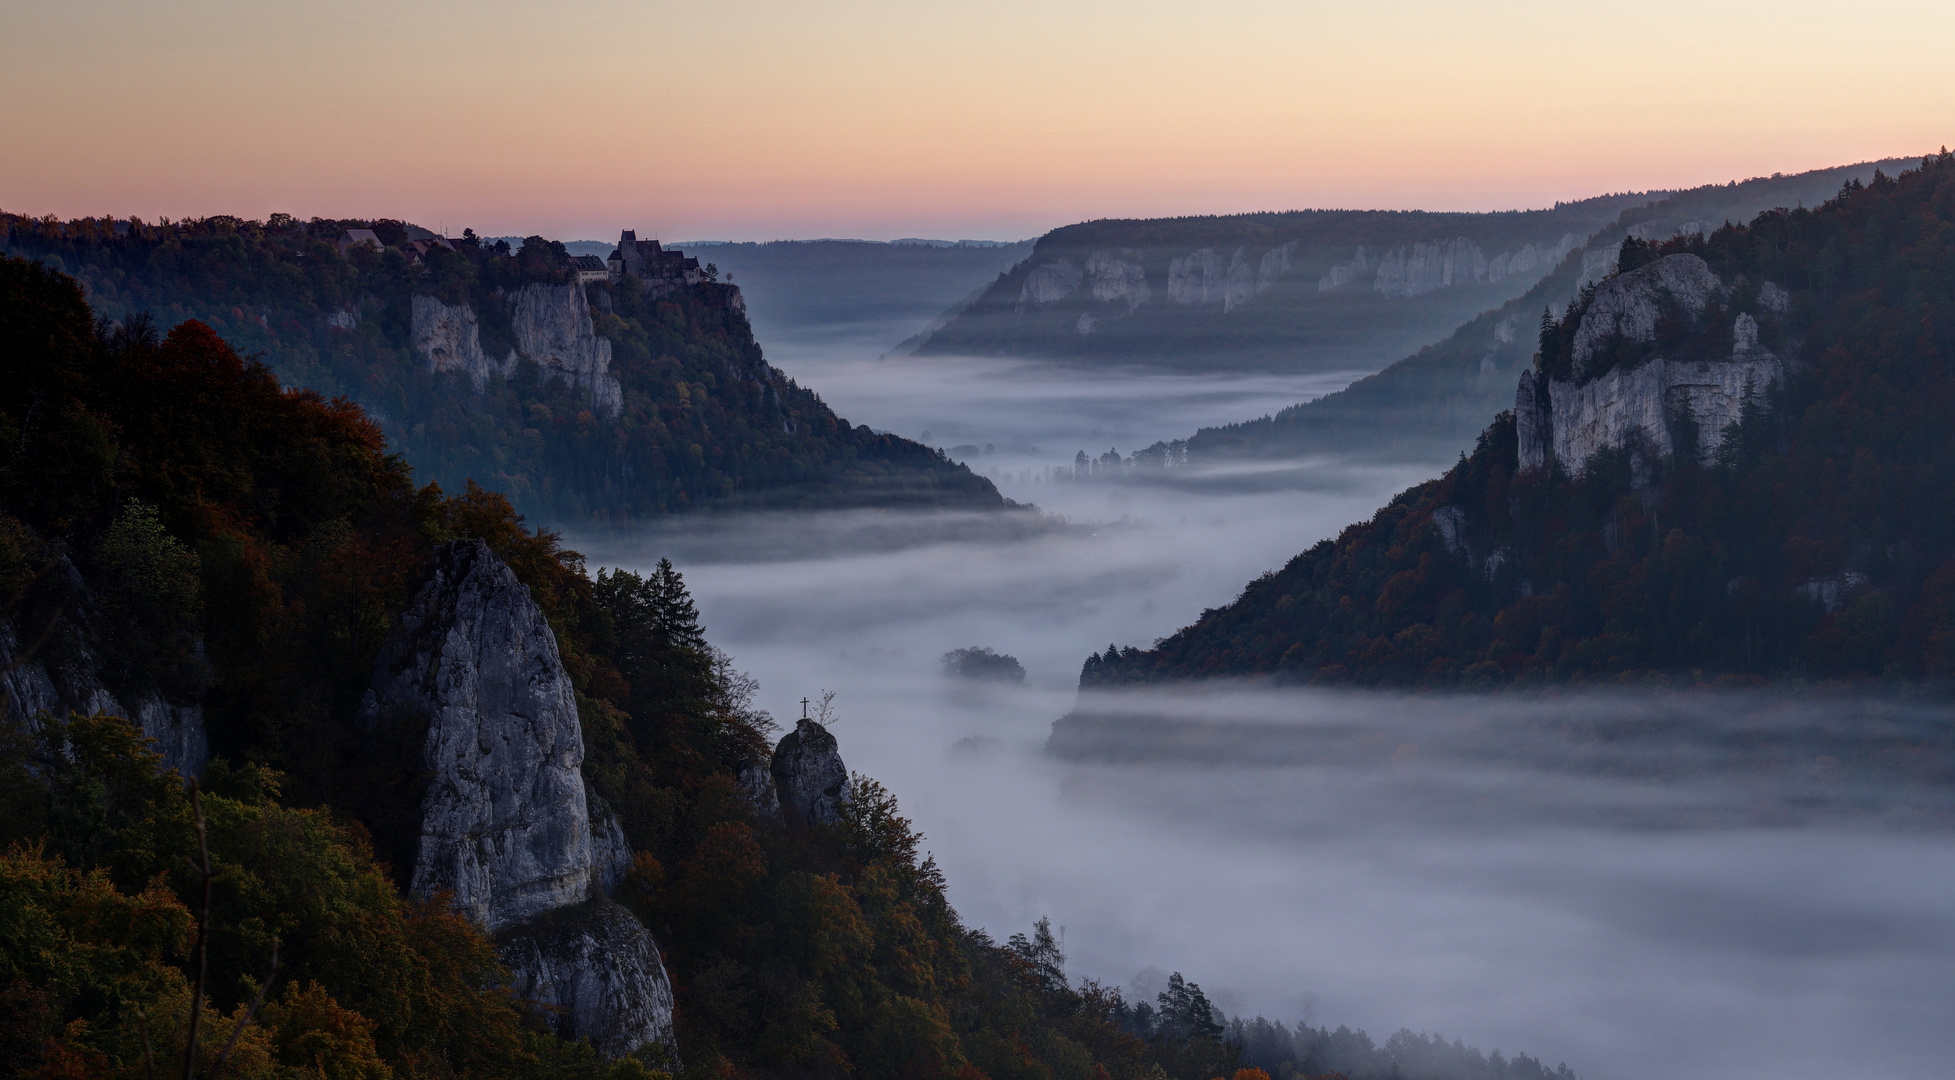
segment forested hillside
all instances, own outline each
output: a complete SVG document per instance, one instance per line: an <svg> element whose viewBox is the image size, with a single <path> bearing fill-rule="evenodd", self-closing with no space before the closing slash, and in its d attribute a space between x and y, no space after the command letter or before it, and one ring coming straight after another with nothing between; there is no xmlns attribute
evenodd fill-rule
<svg viewBox="0 0 1955 1080"><path fill-rule="evenodd" d="M1624 273L1674 255L1699 259L1719 283L1689 310L1663 289L1661 313L1637 334L1610 329L1622 308L1595 312L1603 332L1584 324L1594 289L1539 329L1538 376L1578 398L1584 381L1615 377L1624 388L1669 359L1701 367L1724 356L1784 356L1785 381L1754 388L1734 424L1719 433L1692 431L1671 400L1624 401L1620 416L1668 416L1678 451L1654 456L1640 436L1605 447L1581 465L1522 469L1521 424L1504 412L1453 469L1249 585L1237 600L1148 649L1113 648L1085 663L1082 686L1233 675L1273 675L1305 683L1484 687L1572 681L1756 682L1805 679L1946 681L1955 674L1955 449L1955 173L1946 151L1897 176L1850 183L1821 207L1763 213L1747 226L1621 249Z"/></svg>
<svg viewBox="0 0 1955 1080"><path fill-rule="evenodd" d="M515 296L527 286L570 283L569 259L560 245L533 237L517 251L468 238L421 253L402 246L433 235L400 222L299 221L280 214L263 223L224 217L170 223L99 219L59 220L4 216L4 249L75 275L98 315L118 322L146 312L162 326L196 318L244 354L260 357L285 383L359 401L418 472L455 489L471 478L508 495L518 509L539 519L585 526L618 524L705 505L937 505L992 509L1003 505L990 483L920 445L839 419L817 396L767 363L728 287L707 281L665 292L597 282L582 287L595 337L608 342L618 407L595 407L590 394L529 354L484 380L440 369L416 342L415 296L469 311L482 354L498 362L520 343ZM344 228L370 225L387 246L335 246Z"/></svg>
<svg viewBox="0 0 1955 1080"><path fill-rule="evenodd" d="M97 324L78 285L29 261L2 259L0 271L0 659L11 717L29 670L98 679L120 699L155 691L203 711L212 757L194 788L167 769L130 721L110 714L14 717L0 741L0 1077L507 1077L870 1078L940 1080L1255 1080L1198 986L1177 976L1155 1003L1125 1003L1116 991L1070 979L1047 926L1000 941L959 921L938 870L888 791L858 775L834 824L793 829L759 811L740 787L772 724L750 706L751 684L708 644L682 580L671 570L596 575L551 532L530 530L500 494L420 486L358 406L289 388L197 321L160 333L141 320ZM633 856L614 897L659 936L676 992L678 1056L601 1058L588 1043L562 1041L510 991L497 943L438 896L407 896L418 773L391 730L357 722L380 655L439 550L459 539L480 539L545 617L574 692L586 783L614 810ZM1520 1057L1491 1075L1455 1053L1402 1077L1567 1077ZM1342 1033L1325 1048L1292 1050L1291 1063L1358 1061L1381 1077L1387 1061Z"/></svg>
<svg viewBox="0 0 1955 1080"><path fill-rule="evenodd" d="M1511 405L1514 377L1529 364L1535 346L1533 330L1543 309L1563 310L1609 261L1624 238L1665 240L1683 229L1715 228L1727 222L1743 222L1768 209L1819 205L1850 181L1867 182L1878 167L1897 173L1911 162L1892 160L1694 188L1626 209L1519 297L1470 317L1447 337L1342 390L1262 418L1200 431L1186 441L1190 461L1200 463L1243 457L1285 457L1324 453L1350 453L1418 460L1447 457L1470 446L1492 416Z"/></svg>

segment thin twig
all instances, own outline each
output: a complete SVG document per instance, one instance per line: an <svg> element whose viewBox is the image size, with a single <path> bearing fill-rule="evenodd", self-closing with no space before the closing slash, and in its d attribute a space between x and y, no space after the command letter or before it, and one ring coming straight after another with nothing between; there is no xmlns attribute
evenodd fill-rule
<svg viewBox="0 0 1955 1080"><path fill-rule="evenodd" d="M198 780L192 777L189 784L199 842L201 867L193 865L192 869L200 872L203 879L203 900L199 918L196 943L197 972L193 987L190 1022L183 1064L183 1080L194 1080L197 1047L207 972L207 938L212 895L212 873L208 854L205 817L202 810Z"/></svg>
<svg viewBox="0 0 1955 1080"><path fill-rule="evenodd" d="M249 1024L264 1001L268 991L281 968L278 956L279 938L273 937L271 968L266 979L259 987L248 1009L239 1019L226 1043L207 1075L213 1079L222 1069L236 1045L245 1027Z"/></svg>

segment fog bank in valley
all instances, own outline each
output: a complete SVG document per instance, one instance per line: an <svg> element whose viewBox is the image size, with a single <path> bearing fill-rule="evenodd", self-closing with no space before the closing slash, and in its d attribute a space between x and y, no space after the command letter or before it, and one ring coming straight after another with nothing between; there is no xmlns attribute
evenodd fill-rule
<svg viewBox="0 0 1955 1080"><path fill-rule="evenodd" d="M1325 389L1285 380L1079 375L1007 361L867 361L807 355L784 362L851 420L944 444L992 445L971 464L998 472L1004 492L1067 520L878 512L687 516L640 535L571 536L593 565L645 568L664 554L686 574L712 639L762 681L761 703L785 720L824 689L838 691L836 732L849 765L890 785L944 867L958 911L1001 938L1046 915L1065 930L1070 972L1127 988L1146 968L1185 972L1230 1012L1364 1027L1380 1040L1401 1025L1572 1065L1585 1079L1933 1075L1955 1052L1946 1006L1955 996L1955 852L1946 713L1926 706L1841 699L1585 693L1487 699L1339 693L1230 685L1107 699L1074 692L1088 650L1153 641L1439 468L1309 460L1235 474L1178 471L1170 484L1021 483L1081 451L1131 450L1217 420L1256 415ZM947 679L939 657L969 645L994 648L1023 662L1024 684Z"/></svg>

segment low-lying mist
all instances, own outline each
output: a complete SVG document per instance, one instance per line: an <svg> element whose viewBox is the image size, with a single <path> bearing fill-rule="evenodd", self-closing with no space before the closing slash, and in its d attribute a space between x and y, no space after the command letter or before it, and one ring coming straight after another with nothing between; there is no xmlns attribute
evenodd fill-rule
<svg viewBox="0 0 1955 1080"><path fill-rule="evenodd" d="M1088 650L1151 642L1440 468L1311 460L1244 475L1183 470L1170 485L1043 484L1007 494L1066 516L1066 525L1019 516L874 512L685 516L637 536L571 536L593 565L641 569L668 555L687 576L711 639L762 681L761 703L785 722L825 689L838 692L836 733L849 766L886 782L928 838L962 916L1001 938L1046 915L1063 928L1071 973L1127 988L1148 969L1185 972L1229 1012L1366 1028L1379 1040L1402 1025L1572 1065L1585 1079L1938 1075L1955 1055L1955 907L1948 713L1926 705L1850 699L1600 693L1481 698L1335 693L1237 685L1080 699L1076 674ZM1002 361L830 361L800 373L846 417L940 444L992 442L999 473L1069 460L1074 451L1184 437L1199 423L1259 414L1310 393L1296 382L1065 373ZM975 645L1015 656L1027 672L1023 684L947 678L939 657Z"/></svg>

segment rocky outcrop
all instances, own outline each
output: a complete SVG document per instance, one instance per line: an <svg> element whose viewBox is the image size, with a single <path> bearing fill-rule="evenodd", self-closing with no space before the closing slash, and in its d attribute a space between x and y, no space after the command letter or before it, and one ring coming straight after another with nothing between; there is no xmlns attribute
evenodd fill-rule
<svg viewBox="0 0 1955 1080"><path fill-rule="evenodd" d="M475 311L467 304L451 305L433 296L416 295L412 297L410 315L410 340L412 348L426 357L431 372L457 372L467 374L479 391L492 375L508 373L506 363L499 363L484 353L480 345L479 324Z"/></svg>
<svg viewBox="0 0 1955 1080"><path fill-rule="evenodd" d="M1531 242L1512 252L1504 252L1490 259L1487 264L1486 281L1495 282L1514 276L1538 277L1552 269L1579 245L1573 233L1563 235L1554 245L1538 247Z"/></svg>
<svg viewBox="0 0 1955 1080"><path fill-rule="evenodd" d="M573 688L561 665L554 635L523 584L480 540L442 546L432 570L382 650L360 714L363 726L425 724L421 766L429 776L411 888L422 896L450 890L457 908L491 933L589 896L593 861L588 802L580 770L583 750Z"/></svg>
<svg viewBox="0 0 1955 1080"><path fill-rule="evenodd" d="M1590 376L1597 352L1617 340L1646 343L1655 339L1658 319L1668 310L1677 310L1693 319L1701 315L1711 302L1724 297L1726 289L1702 258L1687 253L1665 257L1628 273L1611 277L1598 287L1583 314L1572 343L1572 355L1577 380Z"/></svg>
<svg viewBox="0 0 1955 1080"><path fill-rule="evenodd" d="M1348 263L1334 265L1319 279L1318 288L1319 292L1327 292L1350 283L1373 269L1376 265L1369 257L1364 246L1360 245L1357 249L1354 258Z"/></svg>
<svg viewBox="0 0 1955 1080"><path fill-rule="evenodd" d="M1489 263L1480 247L1464 237L1449 241L1425 242L1393 249L1381 260L1374 282L1374 289L1386 297L1406 297L1423 295L1452 285L1487 281Z"/></svg>
<svg viewBox="0 0 1955 1080"><path fill-rule="evenodd" d="M1130 313L1151 299L1139 250L1123 249L1118 251L1095 251L1087 259L1084 270L1094 298L1102 302L1123 302Z"/></svg>
<svg viewBox="0 0 1955 1080"><path fill-rule="evenodd" d="M761 820L777 824L783 823L780 799L770 762L764 761L749 761L741 764L736 770L736 785L740 794Z"/></svg>
<svg viewBox="0 0 1955 1080"><path fill-rule="evenodd" d="M1580 472L1599 450L1629 447L1658 460L1684 452L1707 464L1716 458L1726 427L1740 419L1747 401L1762 401L1764 393L1786 375L1783 360L1760 344L1758 319L1749 311L1731 317L1733 352L1727 359L1674 360L1655 355L1627 366L1613 362L1622 345L1655 343L1659 321L1667 316L1697 320L1730 292L1700 257L1679 253L1607 279L1595 291L1571 339L1570 377L1558 378L1534 370L1523 374L1514 400L1521 469L1556 463L1571 473ZM1759 290L1760 308L1775 313L1783 307L1783 290L1769 284Z"/></svg>
<svg viewBox="0 0 1955 1080"><path fill-rule="evenodd" d="M1271 288L1280 277L1289 271L1298 242L1293 241L1268 251L1252 261L1244 248L1238 247L1226 260L1213 248L1203 248L1170 262L1167 290L1171 299L1183 305L1221 303L1224 314Z"/></svg>
<svg viewBox="0 0 1955 1080"><path fill-rule="evenodd" d="M811 826L833 824L840 822L840 809L848 800L849 774L839 754L837 739L823 726L810 718L797 721L796 729L784 736L775 749L771 769L782 809L790 824Z"/></svg>
<svg viewBox="0 0 1955 1080"><path fill-rule="evenodd" d="M1043 306L1067 299L1076 291L1083 277L1081 269L1070 260L1061 258L1041 264L1029 272L1021 289L1019 301L1021 306L1028 304Z"/></svg>
<svg viewBox="0 0 1955 1080"><path fill-rule="evenodd" d="M79 643L64 643L57 656L38 650L25 657L12 623L0 622L0 695L4 695L4 718L15 731L36 730L42 713L58 718L104 714L127 718L153 741L152 748L162 756L164 766L188 776L199 775L208 761L208 737L200 702L175 703L156 690L130 696L126 701L102 683L95 656Z"/></svg>
<svg viewBox="0 0 1955 1080"><path fill-rule="evenodd" d="M609 371L612 354L611 342L596 333L582 282L557 285L533 284L525 286L512 295L512 327L518 351L543 368L546 375L554 374L588 395L593 412L607 419L616 417L622 409L622 390L616 376Z"/></svg>
<svg viewBox="0 0 1955 1080"><path fill-rule="evenodd" d="M669 1064L674 1041L672 992L653 936L625 908L602 898L550 912L499 938L497 951L512 975L512 988L520 998L550 1006L542 1018L558 1036L566 1039L589 1038L599 1054L612 1058L640 1052L659 1064Z"/></svg>
<svg viewBox="0 0 1955 1080"><path fill-rule="evenodd" d="M584 751L574 695L548 623L514 573L482 541L457 541L438 549L430 574L384 645L359 717L368 730L423 731L416 771L427 777L410 888L419 895L451 893L455 907L497 939L526 996L549 1008L560 1033L588 1038L618 1054L671 1040L670 991L651 935L626 912L600 899L629 866L629 848L614 815L586 789L581 772Z"/></svg>

